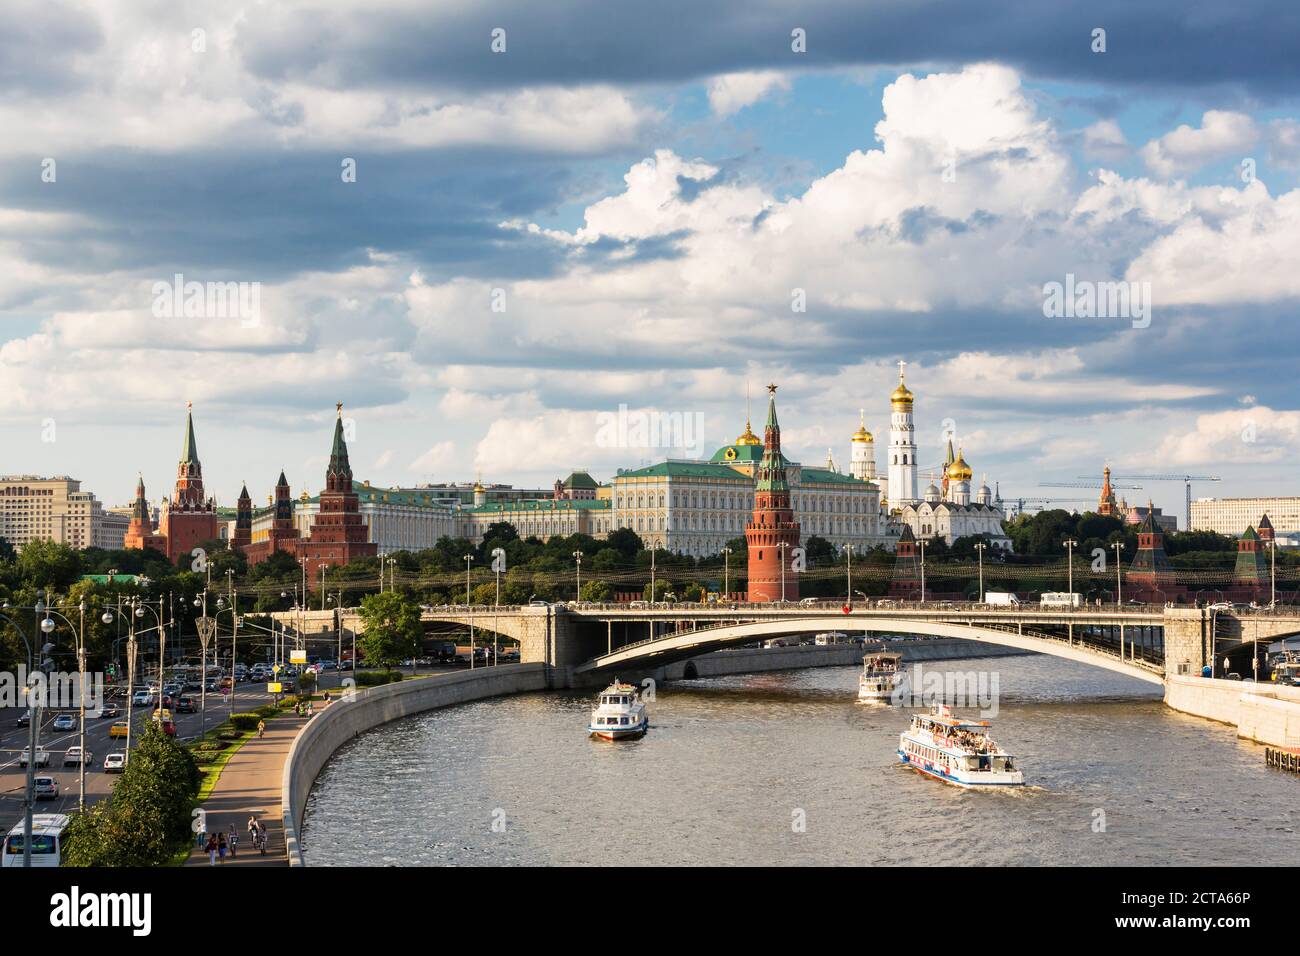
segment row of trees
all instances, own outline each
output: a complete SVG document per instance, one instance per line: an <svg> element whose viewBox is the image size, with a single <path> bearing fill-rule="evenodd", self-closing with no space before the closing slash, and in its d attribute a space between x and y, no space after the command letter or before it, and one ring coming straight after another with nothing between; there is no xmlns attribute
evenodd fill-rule
<svg viewBox="0 0 1300 956"><path fill-rule="evenodd" d="M236 592L240 614L265 614L305 600L312 607L355 606L367 595L391 586L425 604L465 602L467 570L471 604L522 604L534 599L552 601L574 599L578 564L573 552L581 552L582 600L607 601L617 593L696 600L706 591L744 591L747 554L743 536L728 541L729 552L700 558L649 549L634 531L620 528L601 541L583 534L549 539L522 538L510 523L491 524L481 542L446 537L429 549L362 559L326 572L324 601L319 580L304 581L301 564L283 552L253 566L219 541L209 542L201 559L185 556L175 566L155 550L77 550L47 541L32 541L19 554L0 541L0 598L13 608L32 607L43 594L79 623L78 604L86 602L86 647L92 668L118 657L127 629L120 609L134 598L162 601L173 634L195 636L196 600L209 585L217 593ZM1103 573L1114 575L1114 543L1122 543L1121 562L1128 563L1137 551L1137 528L1112 517L1053 510L1019 515L1005 524L1014 553L985 550L986 585L1021 590L1053 590L1065 587L1065 540L1075 539L1076 580L1100 552L1106 558ZM1236 539L1208 532L1181 532L1165 536L1165 550L1188 581L1213 586L1216 579L1228 580L1236 560ZM926 543L927 581L945 592L975 586L978 537L965 537L949 546L938 540ZM799 583L804 595L829 597L846 594L848 555L814 534L802 540L808 566ZM853 554L853 590L872 596L887 593L895 557L891 551L879 548ZM0 609L0 665L10 666L26 658L26 648L8 614L32 641L37 623L20 611ZM54 636L56 663L72 665L76 639L60 619ZM1280 550L1276 556L1279 582L1294 580L1300 555ZM499 575L492 568L499 548L506 569ZM649 594L652 563L655 570L656 594ZM248 649L261 647L250 629ZM106 609L114 612L110 624L101 620ZM111 581L86 577L117 573ZM215 613L215 593L209 596L209 613ZM140 625L155 623L150 615Z"/></svg>

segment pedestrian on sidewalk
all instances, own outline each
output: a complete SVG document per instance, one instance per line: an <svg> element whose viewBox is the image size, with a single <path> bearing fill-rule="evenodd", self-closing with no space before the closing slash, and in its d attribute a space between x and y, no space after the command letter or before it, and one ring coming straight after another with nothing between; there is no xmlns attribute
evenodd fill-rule
<svg viewBox="0 0 1300 956"><path fill-rule="evenodd" d="M218 843L215 835L211 835L208 839L206 847L210 860L210 865L215 867L218 848Z"/></svg>
<svg viewBox="0 0 1300 956"><path fill-rule="evenodd" d="M259 721L257 726L258 736L260 740L264 737L265 729L265 719Z"/></svg>
<svg viewBox="0 0 1300 956"><path fill-rule="evenodd" d="M217 853L219 862L224 863L228 848L224 832L218 831L217 838Z"/></svg>
<svg viewBox="0 0 1300 956"><path fill-rule="evenodd" d="M233 859L237 856L238 835L234 824L231 822L229 830L228 840L231 858Z"/></svg>
<svg viewBox="0 0 1300 956"><path fill-rule="evenodd" d="M261 855L266 856L267 836L267 830L264 822L258 820L258 839Z"/></svg>

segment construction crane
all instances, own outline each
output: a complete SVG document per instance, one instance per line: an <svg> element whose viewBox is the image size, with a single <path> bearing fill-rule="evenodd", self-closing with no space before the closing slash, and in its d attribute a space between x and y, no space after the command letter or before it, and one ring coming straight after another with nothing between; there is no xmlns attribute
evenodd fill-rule
<svg viewBox="0 0 1300 956"><path fill-rule="evenodd" d="M1206 481L1217 482L1222 481L1221 477L1200 475L1154 474L1156 475L1138 475L1114 476L1128 480L1153 481L1182 481L1185 485L1185 521L1184 530L1191 531L1190 509L1192 501L1192 492L1191 481Z"/></svg>
<svg viewBox="0 0 1300 956"><path fill-rule="evenodd" d="M1038 487L1051 488L1092 488L1101 489L1104 483L1093 480L1080 480L1067 482L1040 482ZM1129 490L1141 489L1141 485L1126 485L1111 483L1112 489Z"/></svg>
<svg viewBox="0 0 1300 956"><path fill-rule="evenodd" d="M1017 514L1024 512L1027 504L1032 505L1038 505L1033 510L1044 511L1044 506L1052 504L1076 503L1083 503L1092 502L1091 498L1055 498L1033 497L1019 497L1014 500L1015 506L1009 517L1013 517Z"/></svg>

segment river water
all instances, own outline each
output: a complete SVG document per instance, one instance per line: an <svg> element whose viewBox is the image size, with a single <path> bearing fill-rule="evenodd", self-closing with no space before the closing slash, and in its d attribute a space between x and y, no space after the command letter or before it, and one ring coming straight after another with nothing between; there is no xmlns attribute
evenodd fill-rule
<svg viewBox="0 0 1300 956"><path fill-rule="evenodd" d="M1027 786L1015 792L967 792L921 776L899 764L894 751L908 711L854 703L858 668L827 668L691 681L659 687L650 711L652 730L639 742L592 741L584 732L594 693L552 692L493 699L431 712L384 725L344 745L324 768L309 799L302 840L309 865L790 864L928 865L1295 864L1300 858L1300 780L1264 766L1263 748L1237 739L1232 728L1169 711L1152 685L1058 658L1034 656L926 663L927 670L996 672L1000 694L993 736L1019 758Z"/></svg>

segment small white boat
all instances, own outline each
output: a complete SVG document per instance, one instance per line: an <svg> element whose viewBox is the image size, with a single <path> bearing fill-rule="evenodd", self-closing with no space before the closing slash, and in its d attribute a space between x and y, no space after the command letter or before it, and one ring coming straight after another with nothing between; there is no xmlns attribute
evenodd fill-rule
<svg viewBox="0 0 1300 956"><path fill-rule="evenodd" d="M600 694L597 705L593 708L588 729L589 733L602 739L613 740L639 737L645 734L649 726L646 706L635 686L616 680Z"/></svg>
<svg viewBox="0 0 1300 956"><path fill-rule="evenodd" d="M858 700L861 702L890 703L904 695L908 675L901 665L901 655L894 653L875 652L867 654L863 659L863 671L859 678Z"/></svg>
<svg viewBox="0 0 1300 956"><path fill-rule="evenodd" d="M945 704L931 708L930 713L913 715L910 727L901 734L897 753L901 761L921 773L960 787L971 789L1023 786L1023 773L1016 767L1015 758L1000 747L989 735L989 722L965 720L955 716Z"/></svg>

